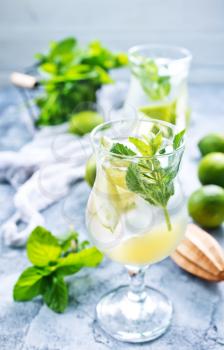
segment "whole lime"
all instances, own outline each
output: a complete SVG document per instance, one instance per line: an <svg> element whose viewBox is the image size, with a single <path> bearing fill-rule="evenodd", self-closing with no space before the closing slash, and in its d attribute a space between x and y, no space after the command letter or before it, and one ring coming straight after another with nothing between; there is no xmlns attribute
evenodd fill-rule
<svg viewBox="0 0 224 350"><path fill-rule="evenodd" d="M98 113L94 111L88 110L87 111L83 111L75 114L70 118L69 123L69 132L82 136L92 131L93 129L104 121L102 116Z"/></svg>
<svg viewBox="0 0 224 350"><path fill-rule="evenodd" d="M199 142L198 145L200 151L202 155L203 156L209 153L216 152L220 152L224 153L224 135L223 135L216 133L210 133L202 138Z"/></svg>
<svg viewBox="0 0 224 350"><path fill-rule="evenodd" d="M198 169L198 175L200 180L202 184L215 184L224 187L224 153L216 152L207 154L201 161L200 161Z"/></svg>
<svg viewBox="0 0 224 350"><path fill-rule="evenodd" d="M196 222L202 226L210 228L214 228L222 224L224 220L224 189L218 186L214 185L206 185L192 193L189 199L188 204L188 210L190 215Z"/></svg>
<svg viewBox="0 0 224 350"><path fill-rule="evenodd" d="M88 160L86 164L85 175L85 179L87 183L88 183L90 187L93 187L96 175L96 162L95 155L92 155Z"/></svg>

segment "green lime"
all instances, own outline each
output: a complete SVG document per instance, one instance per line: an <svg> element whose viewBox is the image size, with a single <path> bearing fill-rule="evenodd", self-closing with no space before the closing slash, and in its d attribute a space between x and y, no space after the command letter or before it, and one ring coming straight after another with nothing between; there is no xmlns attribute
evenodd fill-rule
<svg viewBox="0 0 224 350"><path fill-rule="evenodd" d="M198 175L200 180L203 185L210 184L214 184L219 186L224 187L224 153L216 152L207 154L201 161L200 161L198 169Z"/></svg>
<svg viewBox="0 0 224 350"><path fill-rule="evenodd" d="M174 101L169 103L165 103L154 105L150 105L142 106L140 109L139 107L139 111L143 113L147 116L152 118L159 119L175 124L176 120L176 101Z"/></svg>
<svg viewBox="0 0 224 350"><path fill-rule="evenodd" d="M95 155L92 155L88 160L86 164L85 175L85 179L87 183L88 183L90 187L93 187L96 175L96 162Z"/></svg>
<svg viewBox="0 0 224 350"><path fill-rule="evenodd" d="M222 224L224 220L224 191L221 187L214 185L206 185L195 191L190 197L188 203L188 210L191 217L199 224L205 227L212 228L216 227Z"/></svg>
<svg viewBox="0 0 224 350"><path fill-rule="evenodd" d="M104 121L102 116L98 113L94 111L86 110L88 111L83 111L75 114L70 118L69 125L69 132L76 134L81 136L92 131L93 129Z"/></svg>
<svg viewBox="0 0 224 350"><path fill-rule="evenodd" d="M209 153L216 152L220 152L224 153L224 135L223 135L216 133L212 133L205 136L199 141L198 146L200 151L202 155L203 156Z"/></svg>

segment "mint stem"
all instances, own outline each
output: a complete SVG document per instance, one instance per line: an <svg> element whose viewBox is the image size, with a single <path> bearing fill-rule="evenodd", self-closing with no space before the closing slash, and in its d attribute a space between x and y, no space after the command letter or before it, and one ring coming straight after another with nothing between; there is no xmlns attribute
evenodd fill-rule
<svg viewBox="0 0 224 350"><path fill-rule="evenodd" d="M163 207L164 214L167 226L169 231L173 230L172 229L172 227L170 219L169 213L167 209L167 207Z"/></svg>

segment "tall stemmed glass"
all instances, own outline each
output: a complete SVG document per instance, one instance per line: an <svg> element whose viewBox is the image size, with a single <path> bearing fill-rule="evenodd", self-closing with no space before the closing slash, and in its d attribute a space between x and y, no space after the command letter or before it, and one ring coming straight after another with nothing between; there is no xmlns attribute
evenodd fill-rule
<svg viewBox="0 0 224 350"><path fill-rule="evenodd" d="M126 120L103 123L92 131L92 138L97 160L97 173L95 183L89 198L86 213L86 221L90 237L94 244L108 257L114 261L122 264L127 268L130 278L130 286L122 286L104 296L97 305L96 310L97 319L101 327L112 336L119 340L131 342L142 342L154 339L164 333L170 323L172 314L172 305L166 296L157 290L144 285L144 274L147 267L152 264L162 260L171 254L182 238L186 229L187 217L184 202L184 197L177 176L184 148L184 144L180 134L176 135L177 131L174 125L161 121L150 119ZM138 143L137 139L141 139L142 143ZM138 150L142 150L143 155Z"/></svg>

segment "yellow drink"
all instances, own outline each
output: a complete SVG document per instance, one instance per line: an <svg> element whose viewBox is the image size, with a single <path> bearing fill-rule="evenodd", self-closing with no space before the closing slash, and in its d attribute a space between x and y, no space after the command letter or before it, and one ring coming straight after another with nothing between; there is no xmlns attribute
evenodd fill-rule
<svg viewBox="0 0 224 350"><path fill-rule="evenodd" d="M182 205L175 211L171 208L171 217L172 229L169 231L163 216L162 209L151 205L140 197L128 190L124 182L125 172L112 167L99 167L94 187L89 199L87 209L87 224L89 232L95 244L111 259L117 262L128 265L142 265L154 263L163 259L170 255L181 240L185 231L187 220L185 209ZM175 207L175 195L171 202L171 207Z"/></svg>
<svg viewBox="0 0 224 350"><path fill-rule="evenodd" d="M186 225L186 221L181 218L174 220L173 221L172 230L168 231L166 226L167 225L163 224L153 227L150 231L143 234L130 237L128 237L120 242L118 245L110 249L106 249L105 252L112 260L122 263L122 264L133 265L151 264L161 260L170 255L182 238L183 234L183 229Z"/></svg>

